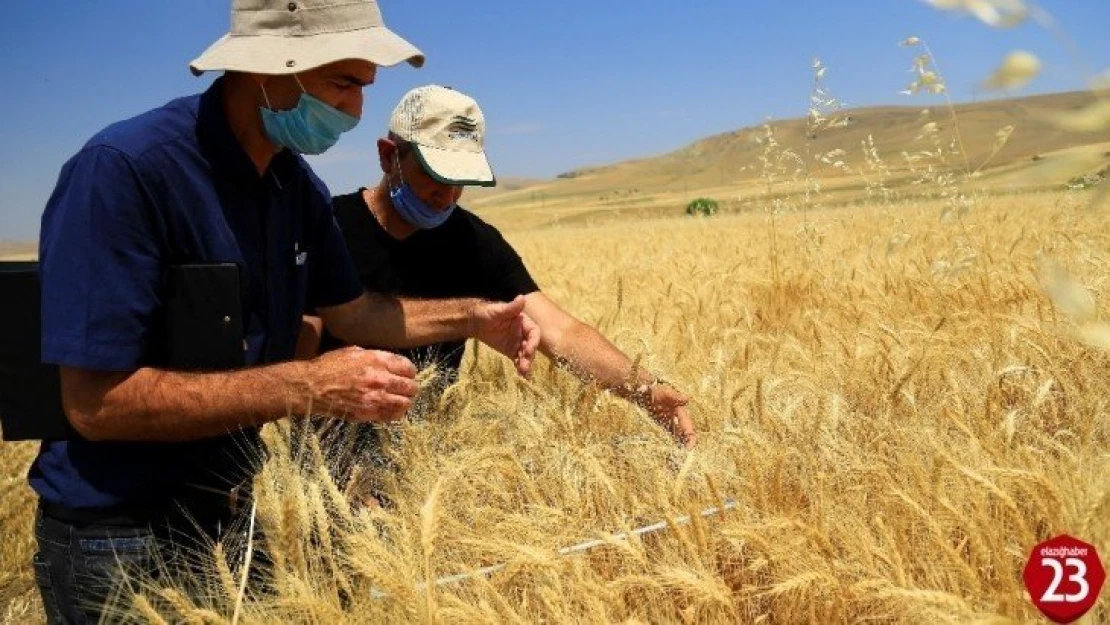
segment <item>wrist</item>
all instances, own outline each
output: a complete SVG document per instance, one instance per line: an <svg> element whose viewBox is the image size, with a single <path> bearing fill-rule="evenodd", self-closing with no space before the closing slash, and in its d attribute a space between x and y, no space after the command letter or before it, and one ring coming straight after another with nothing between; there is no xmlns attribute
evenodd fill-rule
<svg viewBox="0 0 1110 625"><path fill-rule="evenodd" d="M291 361L282 364L279 378L286 401L287 408L293 416L305 416L312 411L317 399L315 392L318 386L313 380L314 368L311 364L313 360L306 361Z"/></svg>
<svg viewBox="0 0 1110 625"><path fill-rule="evenodd" d="M650 374L646 374L633 381L626 385L629 399L640 406L650 410L654 403L654 391L660 385L665 383L656 376Z"/></svg>

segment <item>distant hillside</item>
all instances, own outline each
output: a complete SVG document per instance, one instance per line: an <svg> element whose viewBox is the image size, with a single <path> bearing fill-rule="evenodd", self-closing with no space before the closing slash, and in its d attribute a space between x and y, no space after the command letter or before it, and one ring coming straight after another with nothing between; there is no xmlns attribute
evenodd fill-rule
<svg viewBox="0 0 1110 625"><path fill-rule="evenodd" d="M674 204L703 191L735 197L753 191L762 171L759 161L761 147L754 139L764 133L761 126L710 136L668 154L568 172L551 181L528 185L514 191L477 199L472 206L498 223L510 218L506 211L532 216L524 220L529 225L564 219L563 209L587 211L592 214L619 209L646 211ZM1007 144L991 159L984 171L1013 171L1015 163L1032 163L1038 156L1083 145L1110 144L1110 132L1072 133L1060 130L1047 121L1051 115L1081 109L1095 100L1090 92L1070 92L956 105L959 128L972 170L977 168L991 155L997 131L1010 124L1015 128ZM842 113L851 120L845 127L828 129L808 138L805 118L769 122L774 128L777 142L798 152L825 153L839 148L846 152L840 159L857 170L865 165L861 144L871 136L879 154L895 174L905 169L902 151L927 148L927 143L914 141L927 121L936 121L942 137L951 136L952 120L946 107L931 106L929 116L922 116L922 106L884 106L853 109ZM842 178L843 173L824 165L815 174L822 178ZM1011 185L1021 175L1006 178Z"/></svg>
<svg viewBox="0 0 1110 625"><path fill-rule="evenodd" d="M1053 151L1084 144L1110 141L1110 131L1090 134L1077 134L1063 131L1048 123L1047 117L1055 113L1078 110L1094 101L1090 92L1071 92L979 103L956 105L956 112L960 131L973 168L988 156L993 146L995 133L1004 126L1013 125L1016 129L1007 144L990 163L995 166L1029 158L1038 153ZM901 165L900 153L912 143L926 121L936 121L943 131L952 127L949 112L943 107L931 107L928 119L922 116L923 106L886 106L853 109L843 113L851 119L847 127L824 130L811 139L806 138L806 122L804 118L770 122L780 143L799 149L808 142L813 153L826 152L839 148L847 150L849 162L857 162L861 159L860 144L872 135L880 153L890 165ZM678 176L691 183L699 174L708 178L707 182L720 182L720 167L730 170L757 165L760 148L753 139L762 129L758 126L704 138L676 151L655 158L635 160L603 167L597 167L562 175L571 179L601 179L617 173L645 173ZM741 179L756 177L759 171L741 172ZM674 171L676 167L694 167L686 172Z"/></svg>
<svg viewBox="0 0 1110 625"><path fill-rule="evenodd" d="M37 256L37 244L33 242L13 242L0 240L0 260L23 260L32 259Z"/></svg>

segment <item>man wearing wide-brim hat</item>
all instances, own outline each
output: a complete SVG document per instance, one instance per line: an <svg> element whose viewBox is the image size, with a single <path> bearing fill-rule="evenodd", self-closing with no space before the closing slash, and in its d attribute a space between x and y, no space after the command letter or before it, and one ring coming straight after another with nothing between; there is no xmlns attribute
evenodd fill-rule
<svg viewBox="0 0 1110 625"><path fill-rule="evenodd" d="M515 359L519 371L527 373L538 339L536 328L522 312L523 301L496 304L476 299L417 301L365 294L329 209L329 193L300 155L325 152L362 117L362 89L373 82L378 66L424 63L420 51L384 27L376 2L352 0L234 0L230 31L190 65L194 72L224 71L205 93L183 98L100 131L65 165L43 215L40 237L43 361L59 365L64 410L73 434L65 439L44 441L28 477L38 495L36 576L49 622L89 622L101 617L114 573L121 564L152 575L159 559L174 558L168 546L215 538L236 519L262 454L258 431L262 423L310 410L357 422L394 420L404 415L417 389L413 364L401 356L353 347L306 361L292 361L303 309L319 310L329 330L350 344L398 347L473 336ZM229 336L234 367L202 366L183 372L174 356L216 339L208 335L178 336L175 328L194 317ZM211 320L203 314L212 303L182 291L216 292L225 278L235 285L228 314Z"/></svg>

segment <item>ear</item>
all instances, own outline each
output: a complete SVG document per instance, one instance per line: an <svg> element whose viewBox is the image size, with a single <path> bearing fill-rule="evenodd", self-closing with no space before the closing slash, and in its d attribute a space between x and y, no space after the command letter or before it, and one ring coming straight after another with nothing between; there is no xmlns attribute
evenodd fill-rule
<svg viewBox="0 0 1110 625"><path fill-rule="evenodd" d="M242 82L243 86L247 88L247 92L253 97L256 105L260 107L264 106L268 108L273 105L271 103L275 96L275 90L273 89L275 76L265 74L245 72L241 72Z"/></svg>
<svg viewBox="0 0 1110 625"><path fill-rule="evenodd" d="M394 158L397 148L396 144L388 138L379 138L377 144L380 166L383 172L387 175L392 175L395 161Z"/></svg>

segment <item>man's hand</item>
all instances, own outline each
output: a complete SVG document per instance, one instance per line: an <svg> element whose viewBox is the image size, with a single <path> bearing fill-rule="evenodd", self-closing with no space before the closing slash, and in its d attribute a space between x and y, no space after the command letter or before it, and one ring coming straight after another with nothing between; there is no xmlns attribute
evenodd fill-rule
<svg viewBox="0 0 1110 625"><path fill-rule="evenodd" d="M394 421L403 417L410 407L419 387L415 380L416 368L408 359L392 353L352 347L326 353L306 363L309 374L306 380L314 407L334 417L357 423Z"/></svg>
<svg viewBox="0 0 1110 625"><path fill-rule="evenodd" d="M540 341L540 331L538 326L533 320L523 313L526 301L524 296L517 296L512 302L506 303L482 302L475 306L470 315L471 335L513 360L518 372L525 377L529 375L537 347Z"/></svg>
<svg viewBox="0 0 1110 625"><path fill-rule="evenodd" d="M668 384L658 382L649 386L646 401L646 407L655 419L684 445L689 448L695 444L697 436L692 419L687 408L688 399L680 392Z"/></svg>

